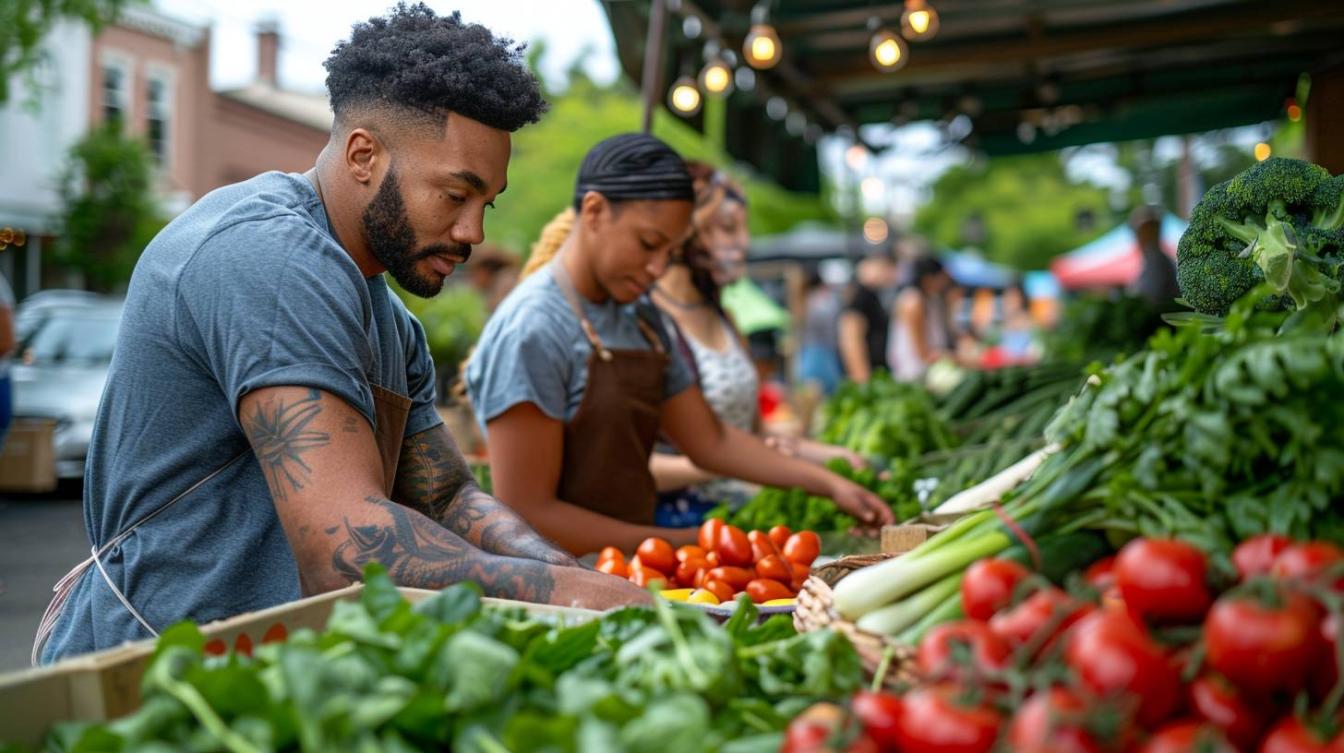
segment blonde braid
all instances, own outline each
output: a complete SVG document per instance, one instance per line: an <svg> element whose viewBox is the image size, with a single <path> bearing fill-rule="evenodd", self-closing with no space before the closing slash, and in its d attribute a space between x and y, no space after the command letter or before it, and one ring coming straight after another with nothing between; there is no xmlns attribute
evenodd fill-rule
<svg viewBox="0 0 1344 753"><path fill-rule="evenodd" d="M538 239L531 247L529 258L520 275L520 280L527 277L544 266L553 259L568 237L575 223L576 213L574 209L568 208L553 217L542 230Z"/></svg>

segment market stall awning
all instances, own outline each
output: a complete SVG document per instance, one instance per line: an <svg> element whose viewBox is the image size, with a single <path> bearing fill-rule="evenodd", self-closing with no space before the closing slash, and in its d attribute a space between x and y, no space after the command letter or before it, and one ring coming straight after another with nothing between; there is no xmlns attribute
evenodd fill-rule
<svg viewBox="0 0 1344 753"><path fill-rule="evenodd" d="M1055 259L1051 264L1051 271L1064 287L1071 290L1107 287L1124 286L1135 280L1142 270L1142 256L1132 229L1123 223L1098 238ZM1176 246L1188 223L1171 214L1166 214L1162 221L1160 236L1161 249L1174 260L1176 256Z"/></svg>
<svg viewBox="0 0 1344 753"><path fill-rule="evenodd" d="M962 286L977 288L1004 288L1013 284L1018 278L1017 273L1006 267L989 261L975 251L948 251L938 255L946 271L953 281Z"/></svg>
<svg viewBox="0 0 1344 753"><path fill-rule="evenodd" d="M925 0L939 13L940 25L932 40L910 43L905 67L890 73L879 72L868 58L872 26L898 29L904 3L860 0L781 0L765 3L784 52L778 65L756 73L751 91L736 90L726 102L725 141L730 152L795 190L819 190L813 145L820 134L870 123L939 122L948 138L992 155L1057 149L1065 146L1205 131L1280 118L1302 75L1344 63L1344 1L1328 0ZM755 0L666 0L674 12L666 25L660 93L678 76L700 71L710 42L740 53ZM651 0L602 0L612 27L622 68L635 82L641 80Z"/></svg>

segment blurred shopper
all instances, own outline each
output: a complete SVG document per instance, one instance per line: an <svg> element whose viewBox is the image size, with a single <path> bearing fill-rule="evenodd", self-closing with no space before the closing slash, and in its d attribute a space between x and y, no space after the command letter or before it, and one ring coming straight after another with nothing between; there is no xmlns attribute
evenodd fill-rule
<svg viewBox="0 0 1344 753"><path fill-rule="evenodd" d="M1129 224L1135 236L1143 261L1140 275L1128 288L1129 293L1143 298L1160 310L1165 311L1177 308L1175 301L1181 295L1174 261L1161 248L1161 232L1162 212L1161 208L1144 205L1138 207L1131 213Z"/></svg>
<svg viewBox="0 0 1344 753"><path fill-rule="evenodd" d="M887 307L883 303L883 294L895 284L897 272L895 262L887 249L871 253L859 262L846 306L839 319L839 351L846 378L858 383L866 383L875 371L886 368L890 319Z"/></svg>
<svg viewBox="0 0 1344 753"><path fill-rule="evenodd" d="M885 354L893 377L897 380L911 382L920 380L929 366L940 358L950 355L950 334L944 294L951 284L951 279L939 261L932 257L923 257L915 261L912 270L912 282L898 294L891 318L889 346Z"/></svg>
<svg viewBox="0 0 1344 753"><path fill-rule="evenodd" d="M17 346L15 331L15 298L11 288L4 276L0 273L0 448L2 448L12 420L13 402L12 393L11 366L12 356Z"/></svg>
<svg viewBox="0 0 1344 753"><path fill-rule="evenodd" d="M473 262L468 271L468 282L481 296L485 303L487 312L492 313L518 282L520 266L518 257L514 254L494 246L485 246L474 250L472 256Z"/></svg>
<svg viewBox="0 0 1344 753"><path fill-rule="evenodd" d="M824 281L818 270L811 270L805 283L803 324L800 336L797 370L797 380L802 383L812 383L818 386L824 395L829 395L835 391L844 375L841 367L838 344L838 333L841 308L840 298L836 291Z"/></svg>

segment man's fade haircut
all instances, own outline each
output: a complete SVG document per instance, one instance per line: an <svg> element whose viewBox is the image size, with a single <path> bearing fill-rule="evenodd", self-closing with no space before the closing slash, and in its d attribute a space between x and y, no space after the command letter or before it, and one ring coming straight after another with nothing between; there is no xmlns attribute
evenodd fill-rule
<svg viewBox="0 0 1344 753"><path fill-rule="evenodd" d="M441 17L423 3L408 5L401 1L386 15L353 25L350 40L337 43L324 65L328 73L326 82L337 129L352 127L351 117L359 113L386 114L442 129L449 111L510 133L539 120L547 106L536 78L528 68L523 55L526 46L506 37L497 37L483 25L463 23L459 11Z"/></svg>

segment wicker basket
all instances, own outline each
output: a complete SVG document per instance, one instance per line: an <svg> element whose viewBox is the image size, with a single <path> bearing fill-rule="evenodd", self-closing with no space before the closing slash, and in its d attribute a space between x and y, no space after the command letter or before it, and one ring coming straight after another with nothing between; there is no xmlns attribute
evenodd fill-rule
<svg viewBox="0 0 1344 753"><path fill-rule="evenodd" d="M834 609L832 586L854 571L901 555L897 554L877 554L845 557L814 569L799 593L793 618L796 629L801 632L813 631L828 628L843 633L852 642L869 675L876 675L885 661L886 668L882 682L889 686L910 685L915 680L914 671L915 647L899 644L889 638L862 631L855 624L840 617Z"/></svg>

